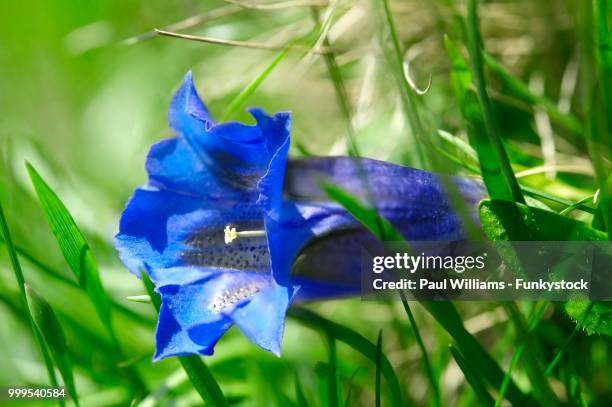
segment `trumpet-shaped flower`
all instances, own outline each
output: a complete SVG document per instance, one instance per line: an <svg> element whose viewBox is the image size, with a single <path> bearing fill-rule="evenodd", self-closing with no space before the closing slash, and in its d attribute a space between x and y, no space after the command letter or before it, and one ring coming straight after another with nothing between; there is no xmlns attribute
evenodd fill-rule
<svg viewBox="0 0 612 407"><path fill-rule="evenodd" d="M288 160L290 113L278 113L270 117L257 108L249 111L255 120L254 126L235 122L215 123L197 93L190 72L173 98L169 111L169 123L176 136L153 145L146 160L148 183L134 192L122 215L115 245L125 266L138 276L143 271L149 275L162 299L156 335L156 359L183 354L212 354L214 344L234 324L255 344L278 355L280 351L286 311L293 300L324 298L354 293L359 291L359 251L363 244L374 239L345 209L328 199L319 187L322 179L344 188L357 197L375 196L375 208L410 240L460 240L463 236L460 219L453 212L438 177L430 173L374 160L343 157L323 157ZM467 205L472 207L484 195L480 184L466 179L454 179Z"/></svg>

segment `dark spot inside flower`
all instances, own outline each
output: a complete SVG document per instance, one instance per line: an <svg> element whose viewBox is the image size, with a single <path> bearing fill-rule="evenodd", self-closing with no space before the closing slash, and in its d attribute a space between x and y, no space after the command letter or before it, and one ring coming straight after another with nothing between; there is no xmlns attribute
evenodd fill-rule
<svg viewBox="0 0 612 407"><path fill-rule="evenodd" d="M254 189L265 172L265 168L260 168L240 160L232 155L224 152L216 151L209 154L212 156L212 163L223 163L223 166L219 165L209 165L209 169L220 179L221 179L229 185L237 189Z"/></svg>
<svg viewBox="0 0 612 407"><path fill-rule="evenodd" d="M213 227L209 226L193 231L184 241L185 250L181 254L181 260L185 265L205 267L224 268L236 270L265 272L270 270L270 261L266 237L242 237L227 245L224 239L224 225ZM259 221L237 221L230 225L240 230L258 230L263 228L263 223Z"/></svg>

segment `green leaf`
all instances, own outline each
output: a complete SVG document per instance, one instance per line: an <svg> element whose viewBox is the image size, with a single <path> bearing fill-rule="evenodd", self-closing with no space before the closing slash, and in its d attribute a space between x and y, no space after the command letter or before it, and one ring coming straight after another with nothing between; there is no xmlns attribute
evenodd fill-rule
<svg viewBox="0 0 612 407"><path fill-rule="evenodd" d="M413 90L407 80L404 74L404 59L402 49L393 18L389 0L381 0L383 5L384 17L388 30L391 41L392 50L384 40L387 35L381 35L383 42L382 47L389 64L393 66L393 74L396 80L405 114L415 141L420 160L423 161L423 155L421 151L421 138L425 139L426 134L418 111L416 98Z"/></svg>
<svg viewBox="0 0 612 407"><path fill-rule="evenodd" d="M114 330L111 319L111 302L101 283L98 268L88 244L71 215L60 199L30 164L26 163L27 169L48 223L53 233L65 259L76 278L80 287L86 292L95 309L97 314L109 335L115 349L116 357L124 359L123 352L117 336ZM127 367L123 371L128 379L132 382L136 398L140 398L146 391L146 386L136 371L132 367Z"/></svg>
<svg viewBox="0 0 612 407"><path fill-rule="evenodd" d="M149 297L149 302L151 302L158 313L159 313L161 306L161 296L155 290L155 286L146 273L142 272L141 274L141 278L146 291Z"/></svg>
<svg viewBox="0 0 612 407"><path fill-rule="evenodd" d="M476 151L467 143L458 137L454 135L443 130L438 130L437 133L439 137L449 144L453 146L458 150L462 152L470 161L474 163L478 163L478 157ZM471 163L466 163L464 164L468 165Z"/></svg>
<svg viewBox="0 0 612 407"><path fill-rule="evenodd" d="M505 374L502 369L496 361L484 348L475 337L470 334L465 328L461 319L456 309L452 303L440 301L430 301L421 303L436 320L449 334L455 341L461 353L470 357L477 370L481 372L488 384L498 390L504 383ZM519 405L530 405L529 397L522 392L511 379L507 385L507 398L512 404Z"/></svg>
<svg viewBox="0 0 612 407"><path fill-rule="evenodd" d="M7 222L1 203L0 206L0 231L3 239L6 245L10 260L18 285L21 300L32 330L36 344L41 352L46 369L50 384L57 387L57 380L50 356L41 334L36 325L32 317L27 298L25 287L25 282L22 270ZM59 405L63 407L64 403L60 398Z"/></svg>
<svg viewBox="0 0 612 407"><path fill-rule="evenodd" d="M493 74L497 76L506 86L522 100L530 104L540 106L544 108L551 119L562 125L566 128L579 135L583 135L583 129L579 120L571 114L562 113L557 107L556 103L545 97L534 94L524 82L514 77L505 69L501 63L496 60L489 54L483 53L485 63Z"/></svg>
<svg viewBox="0 0 612 407"><path fill-rule="evenodd" d="M198 355L191 355L189 356L179 356L178 360L187 374L192 384L206 405L217 407L230 406L224 395L219 385L203 360ZM154 284L143 271L141 275L143 283L148 294L155 309L159 312L161 305L161 297L155 290Z"/></svg>
<svg viewBox="0 0 612 407"><path fill-rule="evenodd" d="M437 378L430 363L426 348L421 336L420 331L408 302L405 299L404 293L400 291L400 295L402 299L402 303L405 311L408 317L415 336L416 341L419 347L423 357L423 362L430 384L433 396L433 406L441 406L441 398Z"/></svg>
<svg viewBox="0 0 612 407"><path fill-rule="evenodd" d="M289 310L288 315L293 318L311 327L348 345L376 364L377 350L375 345L363 336L349 328L326 319L307 309L296 306ZM381 354L380 369L390 389L394 406L403 406L400 385L392 365L384 354Z"/></svg>
<svg viewBox="0 0 612 407"><path fill-rule="evenodd" d="M477 123L479 130L471 133L476 142L475 146L481 161L483 177L491 198L504 199L524 203L524 199L504 147L497 119L494 114L493 108L487 92L483 63L482 41L478 25L477 6L477 0L467 0L467 42L474 82L476 89L478 102L484 123L485 133L480 132L481 124ZM487 170L494 170L497 178L503 179L503 186L507 189L500 195L498 189L502 185L494 185L487 181ZM480 119L479 114L476 110L471 109L466 118L471 122L475 119ZM489 168L483 164L482 160L492 163L496 159L496 168ZM466 104L475 105L471 100L473 93L468 90Z"/></svg>
<svg viewBox="0 0 612 407"><path fill-rule="evenodd" d="M114 336L110 316L110 301L101 283L97 266L89 247L77 225L65 206L56 194L45 182L30 164L26 163L27 169L46 218L66 261L73 272L81 288L85 290L93 304L100 319L110 333Z"/></svg>
<svg viewBox="0 0 612 407"><path fill-rule="evenodd" d="M67 390L75 404L79 405L77 392L75 387L71 362L65 336L59 321L51 307L44 298L33 289L29 285L25 284L26 295L32 317L45 342L49 349L57 367L62 377Z"/></svg>
<svg viewBox="0 0 612 407"><path fill-rule="evenodd" d="M527 373L533 386L536 399L543 405L550 406L559 406L560 402L550 386L543 369L536 355L537 344L531 332L529 331L522 315L518 310L514 302L504 303L504 307L507 311L518 333L519 337L525 345L524 358L524 366Z"/></svg>
<svg viewBox="0 0 612 407"><path fill-rule="evenodd" d="M568 301L565 305L565 310L570 317L576 322L583 321L582 328L589 334L596 334L612 336L612 303L608 302L571 301ZM589 311L589 306L592 309Z"/></svg>
<svg viewBox="0 0 612 407"><path fill-rule="evenodd" d="M26 250L18 245L15 245L15 251L21 259L24 259L38 270L53 280L65 285L72 287L79 287L79 284L62 272L49 266ZM149 317L135 312L129 308L111 298L113 308L133 321L144 326L151 326L155 322ZM5 240L0 237L0 244L5 244Z"/></svg>
<svg viewBox="0 0 612 407"><path fill-rule="evenodd" d="M563 205L567 207L574 207L588 213L596 215L597 211L589 206L579 202L577 203L548 193L537 189L522 185L521 188L523 192L527 195L547 200Z"/></svg>
<svg viewBox="0 0 612 407"><path fill-rule="evenodd" d="M526 346L525 342L521 342L516 348L512 357L504 378L502 385L499 389L495 404L495 407L501 406L505 397L510 381L512 377L512 373L521 358ZM528 328L530 332L534 331L538 325L547 308L548 302L543 302L539 305L535 302L528 322L529 326Z"/></svg>
<svg viewBox="0 0 612 407"><path fill-rule="evenodd" d="M328 377L328 407L338 407L340 404L341 396L340 389L338 383L338 377L337 358L336 345L335 341L333 337L328 338L329 351L327 375Z"/></svg>
<svg viewBox="0 0 612 407"><path fill-rule="evenodd" d="M594 302L587 302L588 304L587 308L584 312L583 316L580 321L578 321L574 329L571 334L566 340L556 353L552 361L548 365L545 371L546 376L550 376L552 374L553 370L561 359L564 353L569 346L572 341L575 337L582 329L596 303Z"/></svg>
<svg viewBox="0 0 612 407"><path fill-rule="evenodd" d="M547 211L510 202L485 200L479 205L479 214L483 230L489 239L496 241L604 241L608 239L606 234L598 230L591 228L588 224ZM584 329L590 333L606 334L612 336L612 302L595 302L583 323ZM585 314L590 305L589 301L568 301L565 305L565 310L572 319L579 321L585 318Z"/></svg>
<svg viewBox="0 0 612 407"><path fill-rule="evenodd" d="M611 119L612 121L612 35L609 24L610 13L609 4L609 0L593 0L595 30L596 56L599 69L599 86L604 104L605 118L606 116L608 126L612 126Z"/></svg>
<svg viewBox="0 0 612 407"><path fill-rule="evenodd" d="M451 81L457 102L460 107L463 108L465 101L465 94L472 86L472 76L468 66L454 42L445 33L444 38L444 42L446 50L451 66Z"/></svg>
<svg viewBox="0 0 612 407"><path fill-rule="evenodd" d="M612 240L612 174L610 170L609 162L612 157L612 143L609 138L612 131L612 36L609 25L610 12L607 0L592 0L593 11L592 24L595 30L594 37L594 53L587 52L587 56L592 56L593 61L597 68L593 73L593 80L597 86L593 90L594 96L585 91L585 97L588 108L587 144L599 188L599 206L606 229L609 234L609 239Z"/></svg>
<svg viewBox="0 0 612 407"><path fill-rule="evenodd" d="M560 241L564 240L585 241L607 240L606 234L590 227L588 224L545 210L507 201L493 200L483 200L479 206L479 216L483 230L489 239L495 241Z"/></svg>
<svg viewBox="0 0 612 407"><path fill-rule="evenodd" d="M349 149L348 154L352 156L359 156L360 154L357 145L355 141L353 123L353 110L348 95L342 73L338 64L334 53L329 52L322 55L326 65L330 79L333 85L337 101L344 118L344 120L347 130ZM331 44L328 37L326 29L321 28L322 44L327 48L331 48ZM317 8L311 8L315 23L319 25L319 14Z"/></svg>
<svg viewBox="0 0 612 407"><path fill-rule="evenodd" d="M332 199L337 202L342 206L371 232L378 238L383 241L395 241L399 242L404 241L404 237L397 231L389 221L379 216L374 208L367 208L364 206L352 196L341 188L328 183L323 183L321 187L326 194Z"/></svg>
<svg viewBox="0 0 612 407"><path fill-rule="evenodd" d="M477 154L481 174L489 195L500 199L513 200L514 196L508 182L502 162L498 157L499 146L495 146L501 140L493 139L489 136L482 110L472 84L473 80L468 66L458 49L449 38L445 36L445 44L448 56L451 63L451 79L458 104L467 129L469 139ZM502 154L505 158L505 150Z"/></svg>
<svg viewBox="0 0 612 407"><path fill-rule="evenodd" d="M488 392L481 377L481 373L471 362L471 356L465 357L453 346L451 345L449 349L457 364L464 374L466 381L470 384L482 406L493 406L494 402L491 396Z"/></svg>

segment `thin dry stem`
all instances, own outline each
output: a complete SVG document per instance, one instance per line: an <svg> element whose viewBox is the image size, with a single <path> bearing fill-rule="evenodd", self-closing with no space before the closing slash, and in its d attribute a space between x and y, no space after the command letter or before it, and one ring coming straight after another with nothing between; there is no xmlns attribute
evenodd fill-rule
<svg viewBox="0 0 612 407"><path fill-rule="evenodd" d="M222 39L178 33L157 29L154 31L159 35L166 36L193 41L201 42L220 45L239 47L266 50L281 50L287 47L306 50L313 53L320 54L339 52L337 49L325 47L312 48L297 44L271 44L255 42Z"/></svg>
<svg viewBox="0 0 612 407"><path fill-rule="evenodd" d="M328 5L328 1L324 0L292 0L281 2L261 4L244 2L237 0L223 0L227 3L238 6L245 9L262 10L278 10L290 8L303 7L324 7Z"/></svg>

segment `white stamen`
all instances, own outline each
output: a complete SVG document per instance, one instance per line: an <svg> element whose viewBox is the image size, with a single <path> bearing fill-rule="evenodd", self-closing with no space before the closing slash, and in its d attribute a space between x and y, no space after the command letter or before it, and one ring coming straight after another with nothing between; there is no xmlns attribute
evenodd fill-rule
<svg viewBox="0 0 612 407"><path fill-rule="evenodd" d="M209 309L216 313L220 312L224 309L236 304L241 301L251 297L260 291L260 287L256 284L252 284L241 287L230 289L225 290L210 304Z"/></svg>
<svg viewBox="0 0 612 407"><path fill-rule="evenodd" d="M239 237L262 237L266 236L266 232L264 230L242 231L237 231L236 228L227 225L224 230L224 238L225 244L230 244Z"/></svg>

